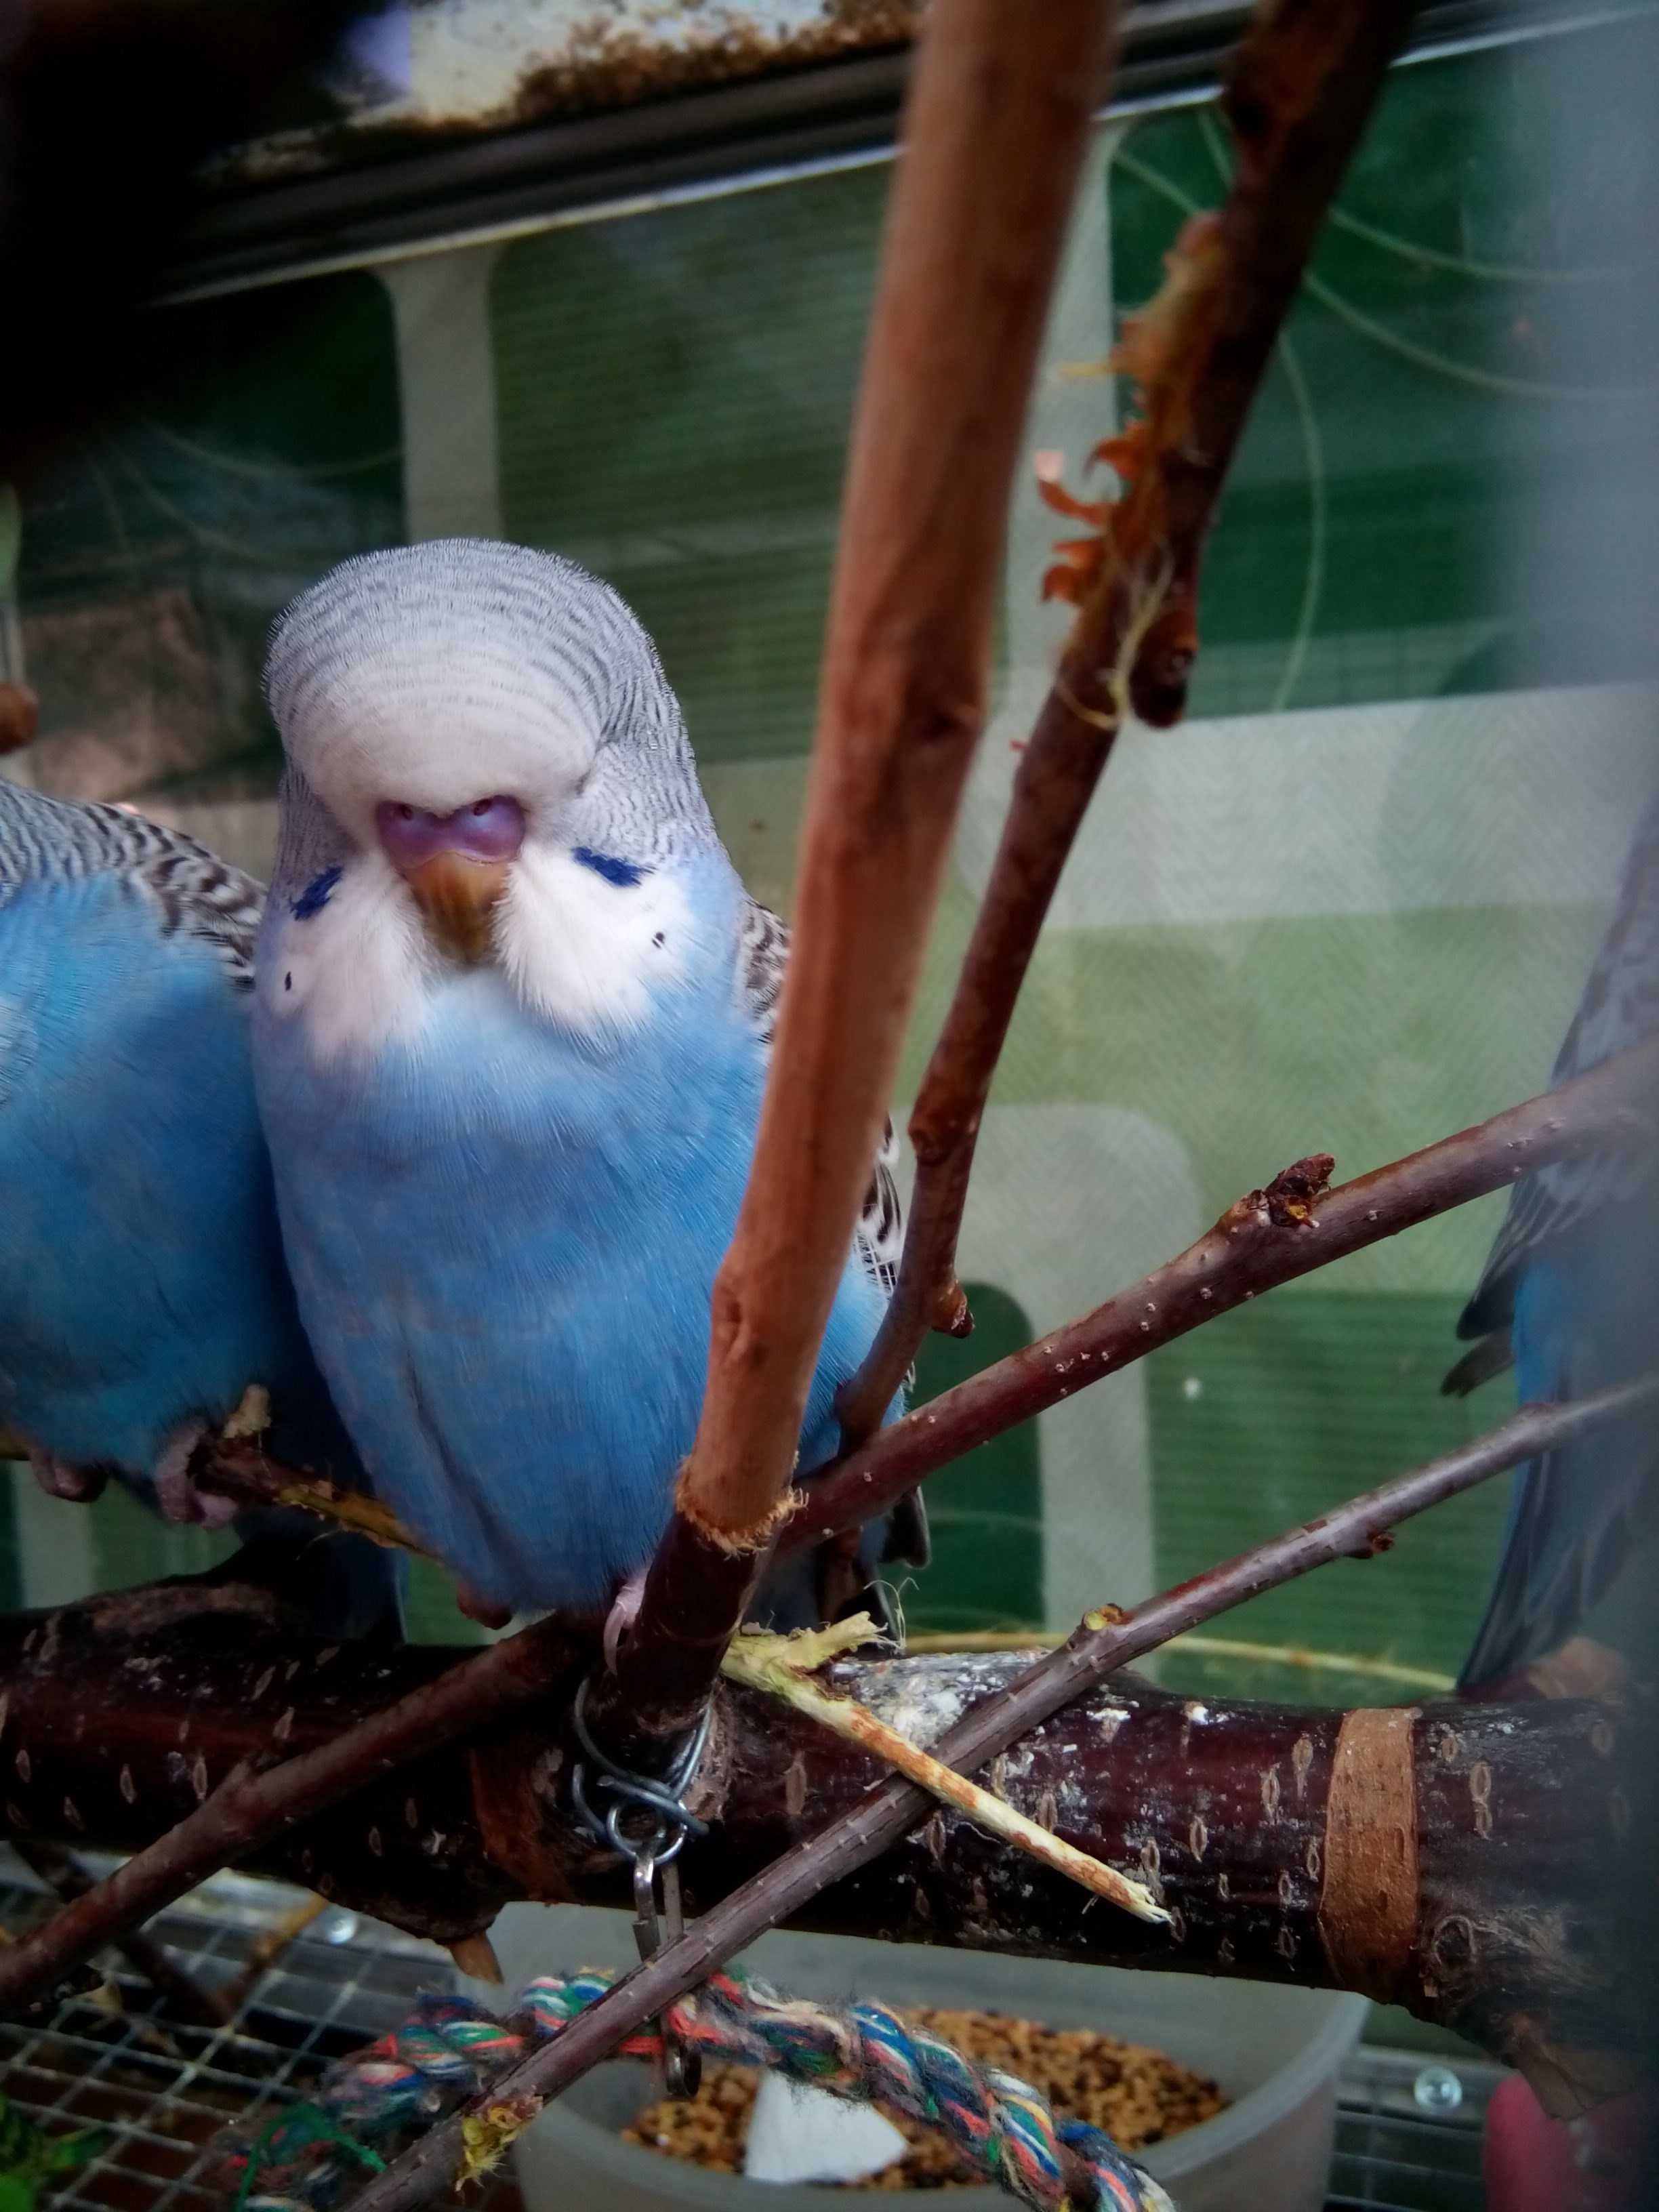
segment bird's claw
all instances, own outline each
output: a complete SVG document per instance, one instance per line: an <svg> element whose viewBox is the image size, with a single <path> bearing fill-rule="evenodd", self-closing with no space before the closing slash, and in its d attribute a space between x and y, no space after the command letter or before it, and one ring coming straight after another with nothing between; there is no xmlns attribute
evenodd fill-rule
<svg viewBox="0 0 1659 2212"><path fill-rule="evenodd" d="M184 1424L171 1434L157 1460L152 1477L157 1504L164 1518L176 1525L198 1525L214 1531L228 1527L241 1509L233 1498L202 1491L191 1474L191 1461L198 1445L209 1432L208 1424L198 1421Z"/></svg>
<svg viewBox="0 0 1659 2212"><path fill-rule="evenodd" d="M619 1590L606 1620L603 1633L603 1647L607 1668L613 1673L617 1671L621 1641L635 1626L641 1607L647 1571L642 1568L626 1582Z"/></svg>
<svg viewBox="0 0 1659 2212"><path fill-rule="evenodd" d="M46 1495L69 1502L88 1504L96 1500L106 1488L107 1472L95 1466L80 1467L55 1458L46 1453L31 1449L27 1461L35 1480Z"/></svg>
<svg viewBox="0 0 1659 2212"><path fill-rule="evenodd" d="M504 1628L513 1617L513 1608L501 1605L466 1583L458 1581L455 1587L456 1604L463 1615L487 1629L494 1631Z"/></svg>

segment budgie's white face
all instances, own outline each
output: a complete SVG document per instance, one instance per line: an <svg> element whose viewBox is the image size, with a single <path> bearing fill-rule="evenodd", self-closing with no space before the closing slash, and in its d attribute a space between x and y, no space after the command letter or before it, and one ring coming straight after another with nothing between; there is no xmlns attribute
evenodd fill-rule
<svg viewBox="0 0 1659 2212"><path fill-rule="evenodd" d="M567 562L485 542L454 539L349 562L297 600L276 629L267 673L268 692L289 759L331 820L347 856L290 898L276 1010L304 1016L311 1044L323 1054L370 1048L417 1025L430 991L466 969L497 969L526 1006L544 1018L580 1030L626 1027L648 1009L653 986L682 973L694 924L678 860L715 842L673 697L643 630L613 592Z"/></svg>

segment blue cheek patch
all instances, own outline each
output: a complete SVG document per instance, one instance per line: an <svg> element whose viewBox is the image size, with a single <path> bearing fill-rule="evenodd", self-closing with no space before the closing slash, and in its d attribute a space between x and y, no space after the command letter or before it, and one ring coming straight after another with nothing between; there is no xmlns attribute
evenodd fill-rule
<svg viewBox="0 0 1659 2212"><path fill-rule="evenodd" d="M635 887L650 870L623 859L599 853L586 847L579 847L573 849L572 858L617 887Z"/></svg>
<svg viewBox="0 0 1659 2212"><path fill-rule="evenodd" d="M300 897L291 904L291 914L295 919L302 921L311 919L325 906L343 872L341 866L336 865L318 875L306 888Z"/></svg>

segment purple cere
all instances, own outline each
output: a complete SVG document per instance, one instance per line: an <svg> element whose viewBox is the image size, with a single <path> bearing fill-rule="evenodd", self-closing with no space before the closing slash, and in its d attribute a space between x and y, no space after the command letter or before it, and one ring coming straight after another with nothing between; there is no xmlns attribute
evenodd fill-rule
<svg viewBox="0 0 1659 2212"><path fill-rule="evenodd" d="M525 817L521 807L510 797L498 795L479 800L443 817L406 805L383 801L375 809L376 829L384 848L396 867L405 871L418 867L441 852L459 853L479 861L510 860L518 853L524 836Z"/></svg>

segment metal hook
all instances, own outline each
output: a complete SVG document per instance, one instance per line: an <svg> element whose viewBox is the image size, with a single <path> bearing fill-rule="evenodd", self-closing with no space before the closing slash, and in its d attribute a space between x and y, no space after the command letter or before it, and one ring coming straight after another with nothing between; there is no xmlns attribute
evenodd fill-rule
<svg viewBox="0 0 1659 2212"><path fill-rule="evenodd" d="M629 1860L632 1869L636 1947L643 1962L684 1931L684 1918L677 1860L689 1835L705 1836L708 1826L686 1810L684 1801L707 1745L712 1723L712 1706L706 1707L697 1726L678 1748L665 1773L658 1778L635 1774L611 1759L594 1741L586 1717L587 1681L583 1680L573 1705L572 1724L584 1757L572 1766L569 1784L572 1808L596 1839ZM701 2079L701 2056L673 2038L664 2019L654 2022L664 2047L664 2087L667 2095L681 2098L695 2095ZM598 1769L592 1788L613 1800L602 1813L590 1797L586 1766Z"/></svg>
<svg viewBox="0 0 1659 2212"><path fill-rule="evenodd" d="M636 1946L642 1963L684 1932L684 1919L678 1869L671 1859L659 1862L647 1848L633 1860L633 1881L635 1911L634 1926ZM663 2042L663 2088L670 2098L695 2097L701 2082L701 2055L673 2035L665 2017L653 2023ZM661 1894L660 1908L658 1902L659 1884Z"/></svg>

